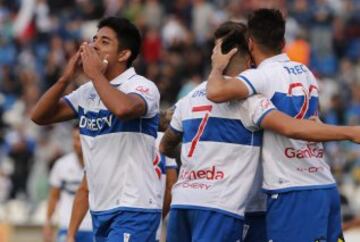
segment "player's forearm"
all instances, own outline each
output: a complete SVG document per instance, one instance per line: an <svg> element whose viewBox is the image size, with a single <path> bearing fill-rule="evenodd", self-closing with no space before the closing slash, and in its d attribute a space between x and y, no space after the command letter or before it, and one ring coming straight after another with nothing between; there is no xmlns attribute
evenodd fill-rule
<svg viewBox="0 0 360 242"><path fill-rule="evenodd" d="M179 149L178 148L182 138L182 134L178 133L177 133L170 128L168 128L165 132L161 140L159 147L160 153L161 153L171 158L176 158L177 154L179 153Z"/></svg>
<svg viewBox="0 0 360 242"><path fill-rule="evenodd" d="M291 138L310 141L319 142L331 141L348 140L355 140L357 131L355 126L337 126L324 124L309 120L301 120L293 118L277 110L273 110L273 111L267 114L262 120L261 125L263 128Z"/></svg>
<svg viewBox="0 0 360 242"><path fill-rule="evenodd" d="M351 127L330 125L317 123L313 121L305 120L297 120L287 124L287 129L286 127L285 135L291 138L311 141L318 142L334 141L347 140L352 140L352 132L353 132Z"/></svg>
<svg viewBox="0 0 360 242"><path fill-rule="evenodd" d="M171 200L172 200L171 191L174 184L176 183L177 179L177 173L176 169L168 169L166 173L166 182L164 198L163 207L163 218L165 218L169 212L170 208Z"/></svg>
<svg viewBox="0 0 360 242"><path fill-rule="evenodd" d="M51 219L55 210L56 206L56 201L52 199L49 199L48 204L46 216L45 224L51 224Z"/></svg>
<svg viewBox="0 0 360 242"><path fill-rule="evenodd" d="M74 237L77 231L89 208L88 199L88 192L83 189L79 189L76 194L75 196L74 203L72 208L71 217L68 230L68 237Z"/></svg>
<svg viewBox="0 0 360 242"><path fill-rule="evenodd" d="M45 92L37 103L32 111L31 118L34 122L40 125L44 125L47 124L52 123L54 115L58 112L59 106L59 102L62 97L63 96L67 86L68 86L68 80L63 79L65 78L60 78L52 87Z"/></svg>
<svg viewBox="0 0 360 242"><path fill-rule="evenodd" d="M49 196L47 205L46 222L50 224L51 223L51 219L55 210L60 197L60 188L55 187L51 187L49 191Z"/></svg>
<svg viewBox="0 0 360 242"><path fill-rule="evenodd" d="M118 117L124 119L129 119L138 117L142 115L144 111L143 103L139 102L133 98L117 89L110 85L107 79L101 73L96 79L93 83L102 101L107 108L114 114Z"/></svg>
<svg viewBox="0 0 360 242"><path fill-rule="evenodd" d="M217 68L213 68L210 73L209 78L208 76L207 90L207 94L206 94L208 99L214 102L222 102L227 101L227 97L224 97L225 85L225 81L226 81L223 75L223 71L222 70Z"/></svg>

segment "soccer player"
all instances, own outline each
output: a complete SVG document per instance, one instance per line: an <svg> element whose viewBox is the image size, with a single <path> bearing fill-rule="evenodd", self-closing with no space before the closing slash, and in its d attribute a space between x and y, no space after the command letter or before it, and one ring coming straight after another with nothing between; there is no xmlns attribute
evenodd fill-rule
<svg viewBox="0 0 360 242"><path fill-rule="evenodd" d="M126 19L113 17L109 17L99 21L98 30L91 44L83 43L79 51L71 58L59 80L44 94L38 102L32 114L32 121L43 125L78 118L86 172L80 189L89 189L89 205L93 223L95 242L144 241L155 241L155 235L161 218L161 185L153 166L153 161L156 155L155 142L159 120L159 92L154 83L137 74L131 66L140 51L141 37L137 28ZM64 92L68 84L73 80L80 61L83 72L88 77L90 81L64 97ZM69 233L69 240L75 235ZM76 211L83 214L85 209Z"/></svg>
<svg viewBox="0 0 360 242"><path fill-rule="evenodd" d="M162 219L156 234L156 241L159 242L161 238L163 226L162 221L166 218L170 208L171 198L171 190L173 186L177 180L177 165L175 159L167 157L163 153L158 152L155 161L154 159L154 164L156 171L160 178L162 186L162 199L163 203L162 214ZM162 137L170 122L171 118L173 114L173 110L174 109L170 108L165 111L160 111L160 122L158 136L156 140L156 147L158 148Z"/></svg>
<svg viewBox="0 0 360 242"><path fill-rule="evenodd" d="M182 166L179 173L179 178L173 188L172 194L173 198L171 207L167 241L176 242L198 241L227 242L243 241L242 234L244 212L250 192L254 183L259 164L260 148L262 141L262 133L258 131L261 126L292 138L306 138L313 141L337 139L350 139L359 141L359 134L353 133L359 131L359 127L338 127L320 124L309 120L297 120L277 111L268 99L258 94L242 102L236 101L217 104L206 99L206 81L178 102L170 126L166 131L160 145L160 151L168 156L173 157L177 145L182 141L181 154ZM215 33L216 39L223 38L221 47L225 53L236 46L238 50L226 68L225 75L234 76L246 68L250 58L245 34L247 29L243 24L231 23L222 24Z"/></svg>
<svg viewBox="0 0 360 242"><path fill-rule="evenodd" d="M158 176L158 178L161 182L162 192L161 194L163 203L163 218L165 218L168 213L170 205L171 199L171 190L173 185L177 179L177 165L175 160L157 152L155 159L153 162L155 172ZM89 192L85 179L75 197L75 201L73 207L71 219L71 223L69 225L69 231L68 242L73 242L74 240L73 236L77 231L79 226L85 215L84 211L86 211L88 207L88 200ZM160 122L158 136L156 140L156 147L158 148L161 139L163 135L163 132L167 127L170 121L173 111L168 110L164 112L160 112ZM160 222L159 226L156 233L156 242L160 241L162 229L162 223Z"/></svg>
<svg viewBox="0 0 360 242"><path fill-rule="evenodd" d="M277 242L329 241L334 242L343 239L341 228L340 203L339 195L335 181L325 160L324 149L321 143L303 141L298 139L291 139L271 131L265 131L262 152L264 178L263 183L263 189L268 193L267 230L268 236L267 240ZM282 15L278 10L270 9L258 9L250 16L248 22L248 45L254 62L258 68L245 71L233 78L224 78L223 73L231 57L236 52L236 48L225 55L220 52L220 46L215 46L212 58L213 64L207 88L207 96L211 101L220 102L242 99L258 93L262 94L271 100L278 110L298 119L306 119L317 114L318 100L318 86L315 78L311 72L305 65L289 60L286 54L281 53L284 44L285 22ZM262 122L265 123L270 116L265 116ZM282 125L280 119L277 124Z"/></svg>
<svg viewBox="0 0 360 242"><path fill-rule="evenodd" d="M75 194L82 180L84 171L84 163L81 149L80 136L80 132L78 127L74 127L72 135L73 135L73 144L74 152L68 154L57 160L52 169L50 175L50 189L48 201L48 205L45 223L43 229L44 242L49 242L53 241L52 224L51 220L56 208L58 208L59 220L59 229L56 242L65 242L67 234L67 229L69 224L72 206ZM74 242L93 242L92 223L90 215L88 211L85 217L81 224L78 232L76 233Z"/></svg>

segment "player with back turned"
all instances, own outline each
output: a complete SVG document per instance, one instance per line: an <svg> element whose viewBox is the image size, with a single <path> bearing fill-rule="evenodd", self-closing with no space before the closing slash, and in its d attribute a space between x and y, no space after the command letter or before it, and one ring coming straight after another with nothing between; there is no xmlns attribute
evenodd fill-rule
<svg viewBox="0 0 360 242"><path fill-rule="evenodd" d="M177 182L173 187L171 208L167 236L167 241L176 242L189 242L194 241L205 242L234 242L243 241L244 212L249 205L252 190L258 190L254 183L259 171L260 159L260 148L263 140L261 128L265 128L289 137L314 141L345 139L360 140L359 134L353 134L360 127L338 127L326 125L307 120L298 120L278 111L268 99L261 95L256 95L244 101L235 101L224 103L214 103L206 98L206 90L207 82L203 82L185 97L178 101L170 126L165 132L160 145L160 151L170 157L174 157L178 146L182 141L181 152L181 160L182 164ZM238 23L228 22L221 25L215 32L215 38L218 43L217 47L226 53L236 47L238 51L232 56L230 63L226 66L225 75L229 76L236 76L242 71L248 68L250 58L246 35L247 31L245 25Z"/></svg>
<svg viewBox="0 0 360 242"><path fill-rule="evenodd" d="M343 239L341 227L340 199L336 184L329 167L325 160L324 149L321 143L304 141L297 139L291 139L271 131L265 131L262 152L264 177L263 188L268 193L267 228L268 240L286 242L321 241L336 242ZM287 55L281 53L285 43L285 21L280 11L272 9L259 9L250 15L248 22L248 43L251 54L257 68L244 71L233 78L227 79L222 75L234 51L224 55L217 46L213 53L213 64L207 88L207 97L211 100L217 102L223 102L242 99L255 94L262 94L269 98L279 110L297 119L305 120L312 116L317 114L319 89L315 77L305 65L289 60ZM355 135L359 131L353 126Z"/></svg>

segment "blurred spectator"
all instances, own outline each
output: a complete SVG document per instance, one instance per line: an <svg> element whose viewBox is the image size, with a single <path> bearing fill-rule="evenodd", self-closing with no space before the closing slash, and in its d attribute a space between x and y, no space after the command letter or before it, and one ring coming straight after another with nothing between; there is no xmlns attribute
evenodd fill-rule
<svg viewBox="0 0 360 242"><path fill-rule="evenodd" d="M304 64L308 66L310 62L310 59L311 47L309 43L304 36L306 34L302 31L298 31L298 33L295 40L286 45L286 52L291 60L299 62Z"/></svg>

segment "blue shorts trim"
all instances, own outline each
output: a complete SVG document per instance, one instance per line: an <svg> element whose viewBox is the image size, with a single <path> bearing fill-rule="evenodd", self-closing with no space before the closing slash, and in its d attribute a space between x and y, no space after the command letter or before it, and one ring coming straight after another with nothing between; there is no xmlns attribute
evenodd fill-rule
<svg viewBox="0 0 360 242"><path fill-rule="evenodd" d="M244 216L224 210L216 208L206 207L191 205L179 205L173 204L175 205L171 205L171 209L185 209L200 210L211 211L219 213L236 218L237 219L244 220Z"/></svg>
<svg viewBox="0 0 360 242"><path fill-rule="evenodd" d="M270 189L262 189L265 193L272 194L282 193L294 191L298 191L313 190L322 189L337 188L336 183L331 183L333 184L319 185L301 186L297 186L280 189L268 190Z"/></svg>
<svg viewBox="0 0 360 242"><path fill-rule="evenodd" d="M121 211L137 212L152 213L161 213L162 210L160 209L148 209L142 208L124 207L119 207L115 208L103 211L91 211L90 210L91 214L98 215L103 215L112 214Z"/></svg>

